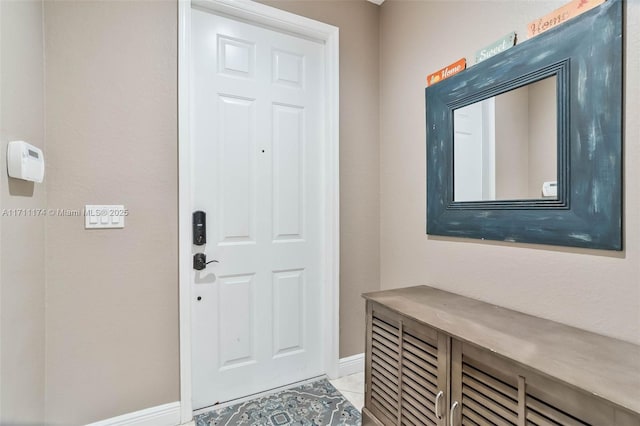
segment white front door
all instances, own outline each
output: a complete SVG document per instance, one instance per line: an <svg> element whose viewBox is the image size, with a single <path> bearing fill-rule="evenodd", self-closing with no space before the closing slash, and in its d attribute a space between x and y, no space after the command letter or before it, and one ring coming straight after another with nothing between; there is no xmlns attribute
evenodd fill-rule
<svg viewBox="0 0 640 426"><path fill-rule="evenodd" d="M467 106L454 111L454 201L468 201L495 200L495 98L490 98Z"/></svg>
<svg viewBox="0 0 640 426"><path fill-rule="evenodd" d="M192 8L191 59L191 118L193 210L206 212L207 243L201 246L193 245L193 253L205 253L208 261L219 260L192 274L192 356L193 408L199 409L323 374L323 282L322 271L323 199L322 176L325 102L323 98L324 56L323 44L248 24Z"/></svg>

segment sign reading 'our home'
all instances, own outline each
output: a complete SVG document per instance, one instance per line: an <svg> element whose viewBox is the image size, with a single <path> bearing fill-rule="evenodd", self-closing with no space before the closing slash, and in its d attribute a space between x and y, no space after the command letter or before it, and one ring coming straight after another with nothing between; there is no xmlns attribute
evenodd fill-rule
<svg viewBox="0 0 640 426"><path fill-rule="evenodd" d="M436 83L454 75L466 69L466 58L463 58L443 68L438 71L427 76L427 86L430 86Z"/></svg>

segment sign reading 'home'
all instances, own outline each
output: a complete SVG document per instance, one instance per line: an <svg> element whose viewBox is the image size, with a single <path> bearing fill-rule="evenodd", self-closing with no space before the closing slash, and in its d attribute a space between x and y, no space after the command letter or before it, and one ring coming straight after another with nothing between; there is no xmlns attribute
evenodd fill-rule
<svg viewBox="0 0 640 426"><path fill-rule="evenodd" d="M466 69L466 60L467 59L463 58L445 67L438 71L427 76L427 86L430 86L436 83L454 75Z"/></svg>
<svg viewBox="0 0 640 426"><path fill-rule="evenodd" d="M530 38L536 36L569 20L603 3L606 0L574 0L564 6L528 24L528 37Z"/></svg>

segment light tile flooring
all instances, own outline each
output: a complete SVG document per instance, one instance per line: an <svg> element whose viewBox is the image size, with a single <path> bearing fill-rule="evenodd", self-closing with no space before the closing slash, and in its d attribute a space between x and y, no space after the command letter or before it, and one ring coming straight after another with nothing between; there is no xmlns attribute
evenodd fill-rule
<svg viewBox="0 0 640 426"><path fill-rule="evenodd" d="M360 372L358 373L346 376L334 380L330 380L330 383L356 408L361 411L364 404L364 372Z"/></svg>

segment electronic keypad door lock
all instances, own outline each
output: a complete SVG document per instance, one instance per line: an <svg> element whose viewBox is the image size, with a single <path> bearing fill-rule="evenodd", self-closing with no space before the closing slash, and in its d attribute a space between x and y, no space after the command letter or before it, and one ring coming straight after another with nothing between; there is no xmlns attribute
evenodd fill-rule
<svg viewBox="0 0 640 426"><path fill-rule="evenodd" d="M193 244L200 246L206 244L206 213L202 211L194 211L192 220L193 232Z"/></svg>
<svg viewBox="0 0 640 426"><path fill-rule="evenodd" d="M203 270L205 269L207 264L212 263L219 263L219 261L217 260L212 260L207 262L206 258L206 254L202 253L196 253L193 257L193 268L198 271Z"/></svg>

